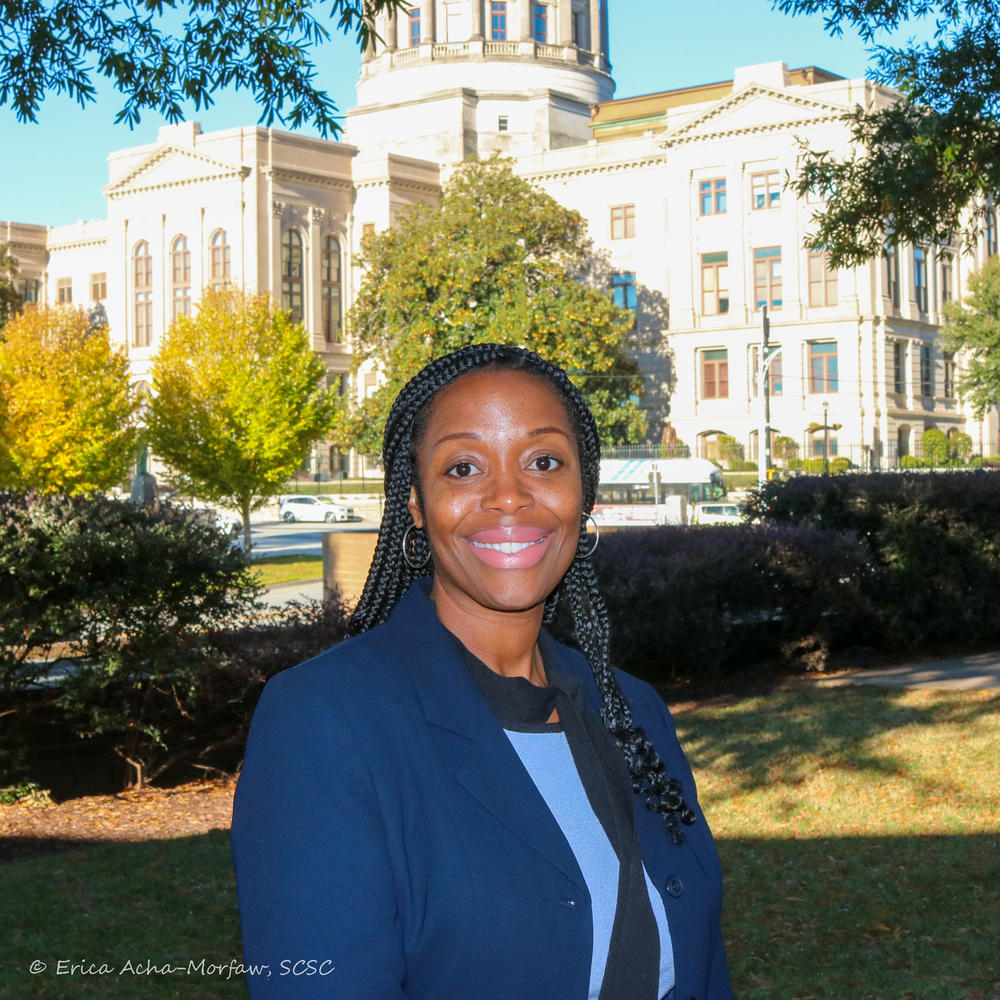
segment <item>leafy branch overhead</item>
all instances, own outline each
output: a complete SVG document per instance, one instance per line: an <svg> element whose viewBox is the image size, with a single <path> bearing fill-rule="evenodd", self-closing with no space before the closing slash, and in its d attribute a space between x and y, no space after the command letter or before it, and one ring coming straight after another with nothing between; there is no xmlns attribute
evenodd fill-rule
<svg viewBox="0 0 1000 1000"><path fill-rule="evenodd" d="M418 203L399 217L393 226L367 241L363 251L364 279L351 314L356 366L378 372L380 385L362 404L341 416L340 441L371 455L378 452L387 411L402 385L431 359L472 342L502 342L525 346L566 368L588 399L606 442L632 441L643 437L647 424L637 401L643 383L636 364L623 350L635 320L634 312L615 305L578 213L561 206L547 194L517 176L504 160L468 161L452 175L438 208Z"/></svg>
<svg viewBox="0 0 1000 1000"><path fill-rule="evenodd" d="M951 244L960 232L971 238L982 229L981 213L965 211L1000 191L1000 46L1000 10L994 0L776 0L774 8L788 14L824 14L827 32L840 35L847 25L873 46L872 78L901 92L903 98L892 106L858 106L846 116L856 153L843 159L826 150L805 149L798 173L790 185L799 197L818 191L835 194L814 218L815 229L808 238L812 246L829 248L834 266L854 266L881 254L888 233L897 242ZM880 32L916 27L923 19L934 24L933 40L897 47L874 44Z"/></svg>
<svg viewBox="0 0 1000 1000"><path fill-rule="evenodd" d="M96 99L95 79L106 78L126 99L115 120L134 127L143 111L157 111L169 121L182 120L187 101L199 109L212 105L214 92L227 86L250 91L261 108L260 121L267 126L277 120L293 128L311 124L323 135L338 135L337 108L325 92L316 86L315 47L330 39L331 29L354 34L362 47L374 38L374 15L407 9L406 0L181 0L57 0L49 5L36 0L0 0L0 106L12 108L20 121L36 121L45 96L64 93L83 106Z"/></svg>

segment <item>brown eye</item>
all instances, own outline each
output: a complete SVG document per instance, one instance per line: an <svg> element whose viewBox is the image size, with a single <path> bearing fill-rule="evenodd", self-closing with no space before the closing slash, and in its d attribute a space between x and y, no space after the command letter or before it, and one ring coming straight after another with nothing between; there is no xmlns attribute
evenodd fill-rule
<svg viewBox="0 0 1000 1000"><path fill-rule="evenodd" d="M466 461L460 461L447 470L447 475L453 476L457 478L465 478L471 475L479 469L470 462Z"/></svg>
<svg viewBox="0 0 1000 1000"><path fill-rule="evenodd" d="M560 460L550 455L541 455L530 463L529 468L544 472L555 470L562 464Z"/></svg>

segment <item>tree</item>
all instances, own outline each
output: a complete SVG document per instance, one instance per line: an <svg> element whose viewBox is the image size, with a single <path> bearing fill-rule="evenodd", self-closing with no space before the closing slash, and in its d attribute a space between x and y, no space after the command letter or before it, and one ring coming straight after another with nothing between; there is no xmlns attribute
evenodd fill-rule
<svg viewBox="0 0 1000 1000"><path fill-rule="evenodd" d="M241 0L225 3L208 0L59 0L46 5L30 0L5 0L0 38L0 105L13 108L19 120L36 122L42 100L50 93L66 93L82 106L95 99L94 75L109 79L126 100L115 121L136 125L143 110L157 111L169 121L182 120L187 100L198 109L212 105L214 91L227 86L251 91L262 108L260 121L269 125L276 119L294 128L311 122L323 135L339 133L334 103L314 85L316 70L309 48L331 37L323 21L337 21L337 30L354 31L361 46L375 37L373 27L375 14L407 9L407 0ZM281 111L291 101L291 110Z"/></svg>
<svg viewBox="0 0 1000 1000"><path fill-rule="evenodd" d="M370 239L363 248L364 278L350 318L355 345L355 366L371 360L385 381L370 397L343 416L338 431L344 442L368 454L378 453L387 411L402 385L431 359L472 342L504 342L526 347L565 368L589 401L605 442L633 441L645 434L646 422L637 401L643 384L636 363L626 356L623 345L635 321L634 312L614 305L607 290L587 282L591 271L599 270L581 216L515 175L507 162L494 158L464 163L451 177L438 209L420 203L403 214L391 228Z"/></svg>
<svg viewBox="0 0 1000 1000"><path fill-rule="evenodd" d="M963 303L953 302L945 303L944 310L949 323L941 329L940 338L945 349L954 352L961 352L962 362L957 387L965 402L969 404L975 417L981 420L989 407L1000 401L1000 257L994 256L987 261L979 271L970 275L967 282L967 291Z"/></svg>
<svg viewBox="0 0 1000 1000"><path fill-rule="evenodd" d="M772 442L772 453L775 460L786 462L795 458L799 448L798 442L794 438L784 435L777 435Z"/></svg>
<svg viewBox="0 0 1000 1000"><path fill-rule="evenodd" d="M136 402L129 390L127 361L124 352L111 346L106 326L94 327L83 309L32 307L6 324L0 336L0 485L46 492L87 493L109 489L125 481L137 448Z"/></svg>
<svg viewBox="0 0 1000 1000"><path fill-rule="evenodd" d="M0 244L0 331L10 319L21 311L23 304L17 287L18 267L18 261L10 255L6 244Z"/></svg>
<svg viewBox="0 0 1000 1000"><path fill-rule="evenodd" d="M324 386L326 371L301 323L296 323L266 295L228 289L206 291L194 317L180 316L168 332L153 365L149 428L152 450L185 480L190 492L202 499L234 506L243 517L245 551L251 551L249 514L274 496L309 455L311 445L329 430L336 400Z"/></svg>
<svg viewBox="0 0 1000 1000"><path fill-rule="evenodd" d="M900 91L903 98L892 107L858 106L845 116L857 152L839 160L830 151L805 149L802 166L790 186L800 198L812 191L836 193L815 217L816 229L808 238L810 246L829 249L833 266L853 266L880 255L888 236L899 242L950 244L960 231L972 238L982 227L982 214L976 207L1000 190L1000 159L995 155L1000 142L1000 22L994 0L776 0L774 8L789 14L824 14L827 32L839 36L845 25L853 26L873 49L873 78ZM874 45L879 32L898 29L921 17L935 17L934 41L897 47Z"/></svg>

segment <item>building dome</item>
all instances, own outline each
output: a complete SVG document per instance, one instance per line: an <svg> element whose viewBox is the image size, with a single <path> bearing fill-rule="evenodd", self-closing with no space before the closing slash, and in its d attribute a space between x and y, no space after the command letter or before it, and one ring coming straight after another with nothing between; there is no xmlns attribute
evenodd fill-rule
<svg viewBox="0 0 1000 1000"><path fill-rule="evenodd" d="M513 155L587 142L591 107L614 96L608 56L607 0L418 0L408 12L376 17L377 42L365 51L357 90L358 106L348 113L348 140L369 152L374 149L448 163L496 150Z"/></svg>

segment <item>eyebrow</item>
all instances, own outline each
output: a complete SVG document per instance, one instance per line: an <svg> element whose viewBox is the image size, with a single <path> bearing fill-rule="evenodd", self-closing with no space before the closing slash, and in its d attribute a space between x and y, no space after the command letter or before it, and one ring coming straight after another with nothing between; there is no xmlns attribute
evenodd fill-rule
<svg viewBox="0 0 1000 1000"><path fill-rule="evenodd" d="M432 451L444 443L451 440L462 439L481 440L481 436L474 432L470 431L458 431L444 435L435 441L432 447ZM540 428L534 429L528 432L527 437L536 437L551 433L559 434L570 441L570 437L563 429L556 426L545 426Z"/></svg>

